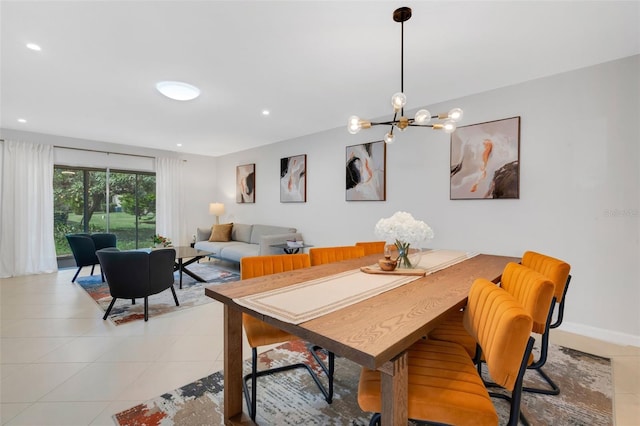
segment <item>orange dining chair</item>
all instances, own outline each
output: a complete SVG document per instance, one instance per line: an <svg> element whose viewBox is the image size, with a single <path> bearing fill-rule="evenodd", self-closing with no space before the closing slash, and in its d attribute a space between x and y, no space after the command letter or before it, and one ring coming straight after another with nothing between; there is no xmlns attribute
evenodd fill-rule
<svg viewBox="0 0 640 426"><path fill-rule="evenodd" d="M326 247L310 248L309 251L312 266L361 257L365 256L365 249L360 246L335 246L333 247Z"/></svg>
<svg viewBox="0 0 640 426"><path fill-rule="evenodd" d="M250 315L243 313L243 324L249 345L252 351L252 366L251 373L244 376L243 389L251 419L255 421L256 416L257 378L283 371L299 368L303 368L307 370L323 394L326 401L331 404L333 393L333 380L334 356L331 352L328 357L328 369L322 362L321 366L328 377L328 389L326 389L310 366L305 363L292 364L260 371L257 371L257 347L300 339L298 337L266 323ZM241 257L241 280L311 267L309 254L299 253L301 254ZM251 394L246 383L251 380Z"/></svg>
<svg viewBox="0 0 640 426"><path fill-rule="evenodd" d="M386 243L385 241L371 241L367 242L356 242L355 245L357 247L363 247L365 256L373 254L384 254Z"/></svg>
<svg viewBox="0 0 640 426"><path fill-rule="evenodd" d="M551 318L555 301L555 284L546 276L523 265L511 262L505 267L501 279L500 286L519 301L533 320L531 333L542 334L542 340L548 342L548 328ZM482 352L476 343L476 349L472 349L473 341L477 342L475 338L467 332L464 321L459 320L460 316L464 317L464 313L456 313L447 322L445 328L435 328L428 336L433 339L459 343L474 360L480 373L482 372L482 364L487 361L482 357ZM531 292L535 292L538 281L544 282L550 297L545 293L533 298ZM530 352L527 361L527 366L535 366L534 357ZM495 382L486 382L485 386L495 386ZM522 391L530 391L525 386ZM500 393L492 396L500 397Z"/></svg>
<svg viewBox="0 0 640 426"><path fill-rule="evenodd" d="M409 418L437 424L464 425L498 425L498 415L491 399L494 395L487 390L477 368L465 349L457 343L426 338L414 343L408 351L408 392L407 409ZM512 295L488 280L480 278L474 281L469 294L467 308L464 312L463 322L466 329L481 348L492 378L511 393L507 398L510 402L509 425L517 425L519 420L523 377L534 340L531 336L532 319L520 302ZM358 403L364 411L374 412L370 425L379 425L381 405L381 375L379 371L362 368L358 391ZM542 279L535 279L528 296L534 299L552 298L552 284Z"/></svg>
<svg viewBox="0 0 640 426"><path fill-rule="evenodd" d="M533 317L534 325L531 332L540 333L545 330L545 325L549 319L549 310L552 304L547 302L541 303L531 300L525 303L525 299L528 295L529 290L527 287L529 281L523 279L530 269L522 265L511 262L507 264L503 272L500 286L522 302L528 313ZM429 333L429 338L437 340L451 341L462 345L467 351L469 356L479 361L478 354L476 354L476 342L469 334L464 327L462 319L464 315L464 311L458 311L448 317L439 325Z"/></svg>
<svg viewBox="0 0 640 426"><path fill-rule="evenodd" d="M327 247L309 248L309 254L312 266L313 266L351 259L362 257L365 255L365 249L361 246L334 246L332 247ZM329 374L330 365L329 367L322 361L318 355L318 351L324 351L330 360L334 358L334 354L317 345L313 345L310 349L311 354L324 370L326 374Z"/></svg>
<svg viewBox="0 0 640 426"><path fill-rule="evenodd" d="M562 260L539 253L531 251L526 251L522 258L521 264L544 275L555 284L554 301L556 302L551 305L549 314L550 320L557 304L558 308L558 314L556 322L553 324L534 323L533 332L541 334L541 341L538 359L529 364L528 369L535 370L548 385L551 389L525 387L524 391L550 395L558 395L560 391L559 387L542 369L547 360L550 329L559 326L562 321L564 309L565 298L571 277L570 272L570 265Z"/></svg>

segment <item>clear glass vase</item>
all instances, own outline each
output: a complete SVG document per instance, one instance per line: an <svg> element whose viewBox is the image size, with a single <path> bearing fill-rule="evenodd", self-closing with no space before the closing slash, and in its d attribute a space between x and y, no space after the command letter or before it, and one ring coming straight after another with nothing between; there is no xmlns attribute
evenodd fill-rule
<svg viewBox="0 0 640 426"><path fill-rule="evenodd" d="M417 248L411 248L409 243L404 242L397 240L395 244L398 253L397 262L397 269L413 269L418 267L420 262L421 254L421 250Z"/></svg>

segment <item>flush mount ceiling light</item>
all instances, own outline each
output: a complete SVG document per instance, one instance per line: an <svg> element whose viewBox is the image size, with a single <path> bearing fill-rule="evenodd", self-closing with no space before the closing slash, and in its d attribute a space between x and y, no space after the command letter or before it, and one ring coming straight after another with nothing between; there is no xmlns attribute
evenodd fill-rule
<svg viewBox="0 0 640 426"><path fill-rule="evenodd" d="M358 133L361 129L379 125L385 125L390 126L390 131L385 135L384 140L387 143L393 143L394 139L394 129L396 128L403 132L408 126L425 127L430 127L435 130L442 130L449 134L456 130L456 122L462 119L463 111L459 108L455 108L448 112L436 115L432 115L428 110L424 109L417 111L414 118L409 118L404 116L404 108L407 99L404 93L404 68L403 64L404 56L404 22L410 19L411 15L411 9L407 7L402 7L395 10L393 14L393 21L401 23L401 91L392 96L391 101L394 111L393 119L389 121L379 122L373 122L362 119L355 115L350 117L348 123L348 129L349 133L354 134ZM441 121L429 124L433 118Z"/></svg>
<svg viewBox="0 0 640 426"><path fill-rule="evenodd" d="M38 45L34 43L27 43L26 46L28 48L35 51L41 51L41 47Z"/></svg>
<svg viewBox="0 0 640 426"><path fill-rule="evenodd" d="M169 98L174 100L185 101L191 100L197 98L200 94L200 89L187 83L176 81L161 81L156 84L156 88L160 93Z"/></svg>

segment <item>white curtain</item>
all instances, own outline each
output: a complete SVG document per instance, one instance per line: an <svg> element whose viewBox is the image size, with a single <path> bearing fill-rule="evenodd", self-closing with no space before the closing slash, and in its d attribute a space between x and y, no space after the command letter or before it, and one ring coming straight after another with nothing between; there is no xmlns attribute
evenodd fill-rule
<svg viewBox="0 0 640 426"><path fill-rule="evenodd" d="M188 238L186 230L186 221L184 213L184 201L183 192L189 190L184 186L183 179L183 171L184 163L182 160L173 158L156 158L156 233L169 238L172 242L174 246L188 245Z"/></svg>
<svg viewBox="0 0 640 426"><path fill-rule="evenodd" d="M54 238L53 205L53 146L11 141L3 141L2 145L0 193L0 278L22 275L53 272L57 270L57 263Z"/></svg>

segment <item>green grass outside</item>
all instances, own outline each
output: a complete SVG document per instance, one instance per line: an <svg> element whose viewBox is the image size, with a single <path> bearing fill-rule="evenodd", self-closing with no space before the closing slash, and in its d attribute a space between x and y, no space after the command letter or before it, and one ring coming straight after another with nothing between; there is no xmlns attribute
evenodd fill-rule
<svg viewBox="0 0 640 426"><path fill-rule="evenodd" d="M155 217L153 216L140 218L138 225L138 236L139 240L138 247L136 247L135 216L124 212L113 212L109 214L109 232L116 234L117 240L117 247L123 250L139 248L153 247L153 236L155 233ZM65 236L66 233L83 232L80 223L83 215L78 215L70 213L67 220L66 224L56 224L55 234L56 250L57 256L70 255L71 251ZM106 232L107 228L107 217L105 212L95 212L89 223L89 228L91 232Z"/></svg>

